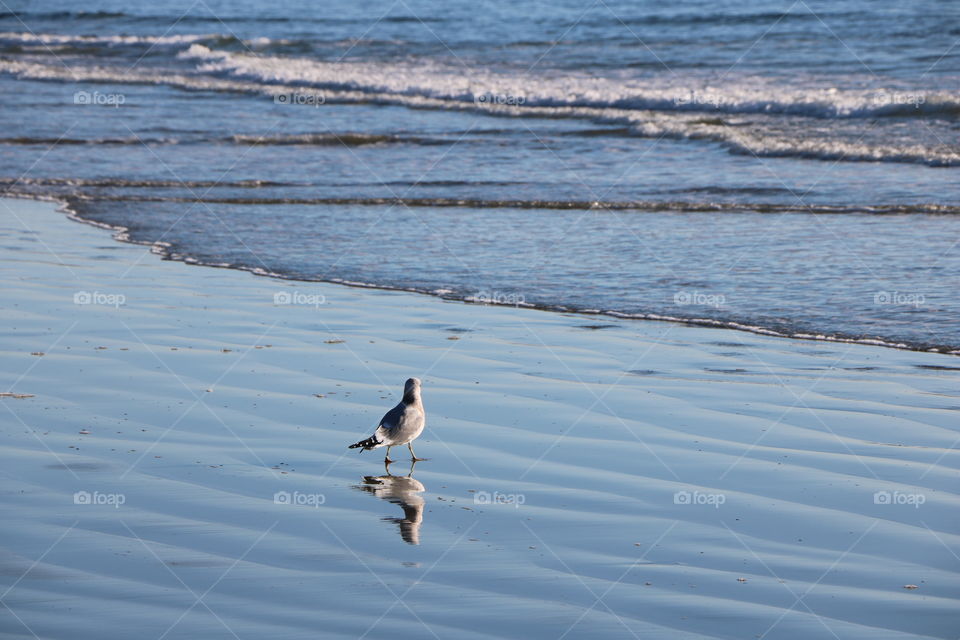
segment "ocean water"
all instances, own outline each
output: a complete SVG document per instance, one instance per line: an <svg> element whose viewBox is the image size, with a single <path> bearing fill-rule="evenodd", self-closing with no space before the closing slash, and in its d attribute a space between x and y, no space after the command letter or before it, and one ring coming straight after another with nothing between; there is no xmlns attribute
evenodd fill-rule
<svg viewBox="0 0 960 640"><path fill-rule="evenodd" d="M960 70L960 4L939 2L527 2L290 2L173 2L157 5L96 0L89 2L8 2L0 17L0 189L5 194L60 198L77 218L122 229L123 239L151 244L171 258L293 278L412 290L468 301L596 312L630 318L664 318L797 337L871 342L960 353Z"/></svg>

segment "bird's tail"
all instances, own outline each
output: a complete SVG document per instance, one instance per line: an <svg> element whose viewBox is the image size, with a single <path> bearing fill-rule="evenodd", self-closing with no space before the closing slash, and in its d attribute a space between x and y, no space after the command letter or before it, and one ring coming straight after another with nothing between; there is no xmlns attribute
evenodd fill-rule
<svg viewBox="0 0 960 640"><path fill-rule="evenodd" d="M374 448L381 443L377 439L375 435L354 444L348 446L349 449L362 448L362 450L369 450Z"/></svg>

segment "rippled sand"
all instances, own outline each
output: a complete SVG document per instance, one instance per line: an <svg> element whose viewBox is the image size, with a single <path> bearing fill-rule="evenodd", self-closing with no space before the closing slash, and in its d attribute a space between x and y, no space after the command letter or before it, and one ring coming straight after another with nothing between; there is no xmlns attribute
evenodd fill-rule
<svg viewBox="0 0 960 640"><path fill-rule="evenodd" d="M664 323L616 321L597 326L596 318L452 303L424 296L258 278L245 273L161 261L145 247L115 243L104 230L69 222L48 203L2 200L0 206L3 281L0 383L0 439L5 525L0 532L0 631L12 637L116 638L387 637L952 638L959 627L958 358L857 345L830 345ZM429 460L411 467L403 455L386 471L380 453L347 451L394 402L407 376L421 377L429 424L415 449Z"/></svg>

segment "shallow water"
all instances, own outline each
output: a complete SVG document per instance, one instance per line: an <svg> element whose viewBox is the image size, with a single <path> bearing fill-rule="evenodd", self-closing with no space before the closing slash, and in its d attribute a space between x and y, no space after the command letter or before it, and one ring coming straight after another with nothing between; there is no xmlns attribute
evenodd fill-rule
<svg viewBox="0 0 960 640"><path fill-rule="evenodd" d="M350 3L170 3L161 8L98 0L79 10L70 3L16 4L0 16L0 187L14 193L59 195L83 218L131 228L132 239L159 243L171 256L290 276L411 289L452 297L705 322L788 335L839 337L923 349L960 350L960 267L955 248L960 210L957 69L958 7L950 3L840 2L663 5L659 3L408 3L361 6Z"/></svg>

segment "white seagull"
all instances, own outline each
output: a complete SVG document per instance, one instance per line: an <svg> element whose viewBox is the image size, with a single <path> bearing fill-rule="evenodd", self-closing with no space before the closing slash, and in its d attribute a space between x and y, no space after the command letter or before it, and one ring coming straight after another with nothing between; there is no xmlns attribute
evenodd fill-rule
<svg viewBox="0 0 960 640"><path fill-rule="evenodd" d="M386 446L385 464L394 462L389 458L390 447L406 444L410 451L412 461L425 460L416 457L412 448L411 443L423 432L425 425L425 413L420 394L421 382L418 378L409 378L405 384L403 397L400 403L384 415L372 436L349 446L350 449L361 447L361 451L375 449Z"/></svg>

